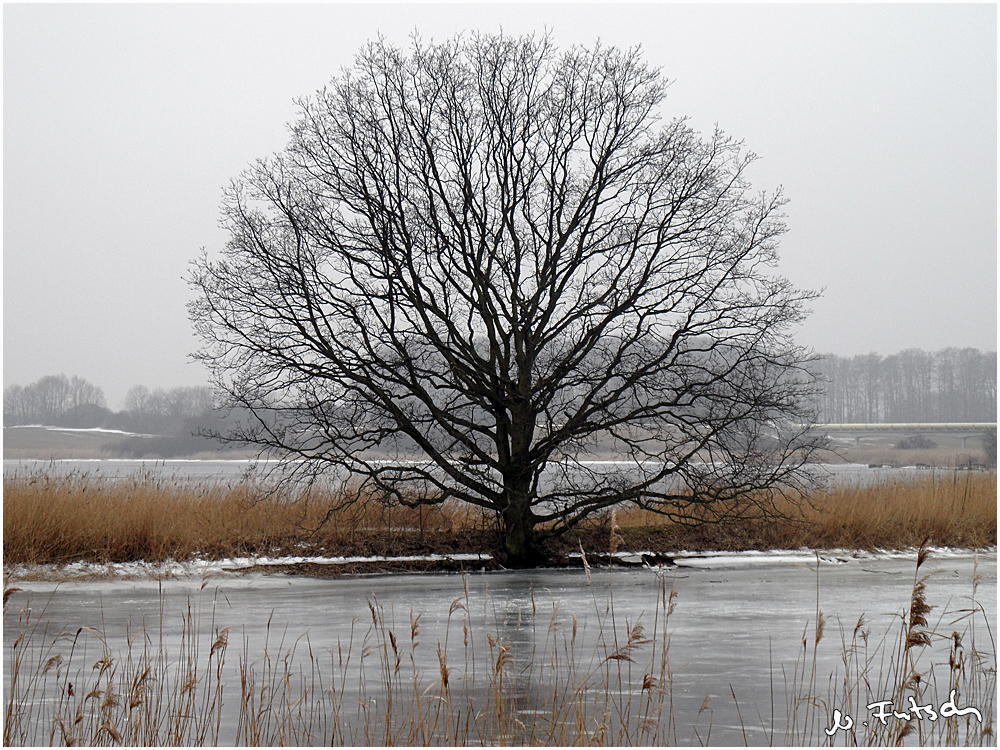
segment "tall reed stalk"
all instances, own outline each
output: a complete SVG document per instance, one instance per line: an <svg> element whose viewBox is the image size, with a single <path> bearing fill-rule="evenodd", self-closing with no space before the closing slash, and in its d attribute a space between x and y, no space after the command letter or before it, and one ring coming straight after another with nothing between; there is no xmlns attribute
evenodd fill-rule
<svg viewBox="0 0 1000 750"><path fill-rule="evenodd" d="M805 636L786 693L788 705L787 745L844 744L850 746L898 746L904 744L963 746L995 745L994 730L997 666L995 640L986 611L977 598L980 577L977 557L967 603L955 609L942 609L932 625L927 616L938 607L927 600L926 584L933 574L923 572L931 553L925 543L918 551L908 608L896 614L892 625L880 635L874 635L864 614L852 625L838 621L841 659L837 670L827 677L825 690L817 681L814 667L805 680L806 664L814 664L825 622L817 606L811 657ZM944 643L949 645L947 663L938 660ZM946 715L949 701L963 714ZM840 722L832 721L833 711L839 712ZM817 565L817 589L819 593L819 570ZM983 629L989 644L983 643Z"/></svg>

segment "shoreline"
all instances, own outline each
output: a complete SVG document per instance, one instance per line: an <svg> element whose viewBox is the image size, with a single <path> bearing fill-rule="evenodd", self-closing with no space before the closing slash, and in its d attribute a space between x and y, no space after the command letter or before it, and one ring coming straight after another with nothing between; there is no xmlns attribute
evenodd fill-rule
<svg viewBox="0 0 1000 750"><path fill-rule="evenodd" d="M77 561L63 564L51 563L4 565L5 589L17 583L127 582L240 578L251 574L278 575L311 578L384 577L412 574L505 572L518 569L505 567L489 553L385 556L257 556L215 559L199 558L183 561L108 563ZM721 550L684 550L665 552L646 550L607 552L586 552L587 566L592 569L626 568L655 570L665 572L694 568L741 569L759 566L791 564L844 564L854 561L889 559L917 559L917 547L872 550L840 548L821 549ZM932 560L977 556L996 561L998 546L984 548L931 546L926 548ZM580 552L569 552L547 564L528 569L549 569L586 570Z"/></svg>

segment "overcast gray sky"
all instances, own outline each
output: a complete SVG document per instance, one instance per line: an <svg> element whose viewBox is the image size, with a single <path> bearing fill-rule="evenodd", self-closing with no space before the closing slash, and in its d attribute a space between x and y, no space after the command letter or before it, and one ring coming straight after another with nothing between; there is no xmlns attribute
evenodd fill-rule
<svg viewBox="0 0 1000 750"><path fill-rule="evenodd" d="M663 115L687 115L705 133L717 124L762 157L751 174L755 186L768 191L782 184L790 201L780 271L799 287L827 289L797 339L819 351L845 355L954 346L997 349L997 11L995 5L802 5L215 5L4 5L4 385L27 384L46 374L80 375L104 388L111 408L120 408L126 389L139 382L153 388L205 384L205 372L187 357L198 345L186 316L188 264L202 246L217 252L226 239L217 225L222 188L252 161L282 149L296 111L293 99L316 91L377 33L404 47L415 28L426 39L443 39L471 29L521 34L551 29L557 44L637 46L673 81Z"/></svg>

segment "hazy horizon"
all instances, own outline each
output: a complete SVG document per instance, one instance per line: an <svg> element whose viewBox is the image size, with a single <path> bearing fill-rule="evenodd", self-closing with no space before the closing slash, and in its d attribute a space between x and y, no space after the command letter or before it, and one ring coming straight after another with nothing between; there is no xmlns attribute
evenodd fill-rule
<svg viewBox="0 0 1000 750"><path fill-rule="evenodd" d="M696 129L708 133L716 124L762 157L749 174L756 189L770 191L781 185L790 201L778 272L803 289L827 289L796 339L820 353L889 355L905 349L997 348L996 243L996 6L403 5L193 6L4 5L4 385L25 385L49 374L79 375L103 389L110 407L118 410L129 386L171 387L207 384L206 371L186 358L198 346L186 314L188 266L202 248L217 254L227 238L217 224L223 187L254 161L284 148L298 97L313 95L378 32L405 49L413 30L439 41L462 31L552 34L556 44L642 46L645 59L672 80L663 117L688 116Z"/></svg>

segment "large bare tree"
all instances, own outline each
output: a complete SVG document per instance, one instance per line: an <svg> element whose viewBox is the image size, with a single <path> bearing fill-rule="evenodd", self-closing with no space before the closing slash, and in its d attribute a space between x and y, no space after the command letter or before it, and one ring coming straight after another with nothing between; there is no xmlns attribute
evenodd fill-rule
<svg viewBox="0 0 1000 750"><path fill-rule="evenodd" d="M354 64L301 106L287 150L250 168L229 188L222 212L230 237L221 259L194 262L191 316L205 344L199 354L230 404L254 415L229 437L279 452L304 469L332 469L402 504L439 503L453 497L496 513L503 552L512 565L533 562L543 542L596 511L627 501L684 519L716 519L762 509L774 493L800 488L810 447L801 437L815 383L789 333L810 296L772 274L784 198L753 192L744 175L755 157L719 131L702 138L683 120L659 120L668 83L634 51L597 47L559 52L547 38L474 35L433 45L415 41L407 53L381 40L362 48Z"/></svg>

